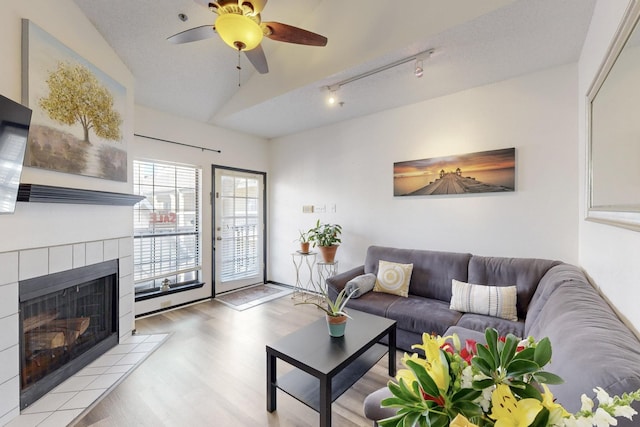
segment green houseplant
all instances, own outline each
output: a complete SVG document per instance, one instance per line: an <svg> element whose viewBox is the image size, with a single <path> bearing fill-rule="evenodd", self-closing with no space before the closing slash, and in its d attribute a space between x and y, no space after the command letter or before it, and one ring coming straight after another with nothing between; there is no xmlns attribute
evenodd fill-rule
<svg viewBox="0 0 640 427"><path fill-rule="evenodd" d="M296 239L300 244L300 252L305 254L309 253L310 242L309 241L309 231L305 231L299 230L299 235L298 239Z"/></svg>
<svg viewBox="0 0 640 427"><path fill-rule="evenodd" d="M347 294L347 289L343 288L337 295L335 300L331 300L326 289L320 289L320 298L318 302L311 300L303 301L295 304L311 304L322 310L326 313L326 317L329 333L332 337L340 337L344 335L347 319L350 317L344 309L347 303L351 297L356 291Z"/></svg>
<svg viewBox="0 0 640 427"><path fill-rule="evenodd" d="M340 236L342 232L342 227L337 224L321 224L319 218L316 225L308 231L308 236L309 240L315 248L316 244L320 248L324 261L329 263L334 262L338 245L341 241Z"/></svg>

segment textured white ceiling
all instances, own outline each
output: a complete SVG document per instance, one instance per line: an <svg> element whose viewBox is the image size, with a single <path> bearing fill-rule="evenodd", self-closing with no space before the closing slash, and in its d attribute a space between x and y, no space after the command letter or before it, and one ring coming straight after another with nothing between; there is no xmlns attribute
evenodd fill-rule
<svg viewBox="0 0 640 427"><path fill-rule="evenodd" d="M276 21L304 28L328 37L329 43L323 48L281 43L266 39L262 42L270 67L269 75L255 73L245 57L241 57L241 87L238 87L237 54L217 37L187 44L177 45L167 42L166 38L180 31L214 22L216 16L205 7L205 0L74 0L128 66L135 78L135 100L138 104L266 138L272 138L416 102L578 60L596 0L407 0L392 3L375 0L270 0L261 14L264 21ZM345 105L330 107L326 104L326 86L417 53L435 47L435 54L424 62L425 76L418 80L413 74L414 62L408 63L343 86L336 94ZM190 17L185 23L178 19L179 12Z"/></svg>

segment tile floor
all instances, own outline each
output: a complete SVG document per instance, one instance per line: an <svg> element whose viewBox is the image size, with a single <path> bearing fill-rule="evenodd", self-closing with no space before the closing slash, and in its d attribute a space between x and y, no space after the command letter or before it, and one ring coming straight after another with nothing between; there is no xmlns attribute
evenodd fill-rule
<svg viewBox="0 0 640 427"><path fill-rule="evenodd" d="M68 425L94 403L105 395L129 374L168 338L169 334L155 334L153 335L133 335L123 341L86 367L21 412L21 414L9 423L6 427L58 427Z"/></svg>

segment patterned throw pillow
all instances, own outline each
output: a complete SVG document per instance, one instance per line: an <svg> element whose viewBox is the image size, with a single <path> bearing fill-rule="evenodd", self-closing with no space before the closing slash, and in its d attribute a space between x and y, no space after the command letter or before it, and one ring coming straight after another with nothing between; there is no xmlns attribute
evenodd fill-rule
<svg viewBox="0 0 640 427"><path fill-rule="evenodd" d="M412 272L413 264L402 264L380 260L376 282L373 291L376 292L382 292L407 297L408 295L409 284Z"/></svg>
<svg viewBox="0 0 640 427"><path fill-rule="evenodd" d="M517 290L516 286L505 286L501 287L469 284L452 279L452 296L450 304L450 309L462 312L466 312L493 316L513 321L518 321L516 304L517 300Z"/></svg>

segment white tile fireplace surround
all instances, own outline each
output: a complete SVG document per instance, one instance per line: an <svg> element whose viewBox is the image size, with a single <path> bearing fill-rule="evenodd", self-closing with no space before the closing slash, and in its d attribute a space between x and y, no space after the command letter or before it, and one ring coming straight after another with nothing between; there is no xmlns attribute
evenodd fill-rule
<svg viewBox="0 0 640 427"><path fill-rule="evenodd" d="M119 261L119 337L121 341L131 335L134 319L134 312L132 238L128 236L119 238L21 250L17 251L0 253L0 426L4 425L20 414L19 406L20 396L19 347L19 300L18 281L24 280L116 259Z"/></svg>

